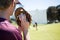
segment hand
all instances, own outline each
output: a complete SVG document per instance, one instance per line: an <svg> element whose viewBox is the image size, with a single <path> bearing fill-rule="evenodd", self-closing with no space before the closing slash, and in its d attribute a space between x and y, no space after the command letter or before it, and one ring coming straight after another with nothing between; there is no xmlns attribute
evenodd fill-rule
<svg viewBox="0 0 60 40"><path fill-rule="evenodd" d="M19 17L19 19L21 22L21 29L24 30L28 30L29 26L29 22L27 21L26 20L26 16L21 16L23 17Z"/></svg>

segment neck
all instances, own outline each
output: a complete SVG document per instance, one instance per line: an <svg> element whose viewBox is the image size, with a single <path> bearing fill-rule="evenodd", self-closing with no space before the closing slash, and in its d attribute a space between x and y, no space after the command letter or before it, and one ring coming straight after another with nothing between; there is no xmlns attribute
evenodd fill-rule
<svg viewBox="0 0 60 40"><path fill-rule="evenodd" d="M8 13L4 12L0 12L0 17L2 18L6 18L4 19L10 20L10 15L9 17Z"/></svg>

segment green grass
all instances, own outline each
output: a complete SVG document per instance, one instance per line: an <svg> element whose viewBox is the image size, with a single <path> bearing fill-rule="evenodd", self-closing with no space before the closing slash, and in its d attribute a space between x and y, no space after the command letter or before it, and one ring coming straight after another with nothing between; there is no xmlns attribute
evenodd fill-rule
<svg viewBox="0 0 60 40"><path fill-rule="evenodd" d="M38 25L38 30L36 32L36 29L31 26L30 27L29 31L31 40L60 40L60 23L56 23L58 24L54 24L42 25Z"/></svg>
<svg viewBox="0 0 60 40"><path fill-rule="evenodd" d="M55 23L57 24L53 23L55 24L51 24L41 25L43 24L38 25L38 30L36 30L36 28L31 25L29 29L30 37L31 40L60 40L60 23ZM14 22L13 24L17 26Z"/></svg>

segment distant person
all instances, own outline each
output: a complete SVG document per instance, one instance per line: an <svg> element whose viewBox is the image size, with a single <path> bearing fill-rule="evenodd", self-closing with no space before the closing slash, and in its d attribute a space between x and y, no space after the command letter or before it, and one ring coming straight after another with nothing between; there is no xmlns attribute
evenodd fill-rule
<svg viewBox="0 0 60 40"><path fill-rule="evenodd" d="M36 21L33 25L34 28L35 26L36 30L38 30L37 27L38 26Z"/></svg>
<svg viewBox="0 0 60 40"><path fill-rule="evenodd" d="M37 29L38 31L37 26L37 22L35 22L36 31Z"/></svg>
<svg viewBox="0 0 60 40"><path fill-rule="evenodd" d="M21 30L23 30L23 34L24 34L24 40L30 40L28 39L27 32L28 32L28 28L27 28L29 26L29 22L27 22L27 21L22 19L21 22L23 23L21 25L22 27L18 27L17 29L16 27L9 22L10 21L10 17L13 14L13 11L14 11L16 4L20 4L18 0L0 0L0 32L1 32L1 35L3 33L5 34L5 33L9 33L5 35L7 39L4 40L8 40L9 39L9 40L15 40L16 39L16 40L22 40ZM12 36L14 35L14 37L15 39L12 38ZM8 34L14 34L9 36ZM2 38L4 39L3 37L5 36L3 35L3 37L0 36ZM24 29L21 28L23 27ZM7 32L7 31L9 31ZM7 37L8 37L8 38ZM9 38L10 38L10 39Z"/></svg>
<svg viewBox="0 0 60 40"><path fill-rule="evenodd" d="M30 14L24 8L20 7L16 9L16 11L15 11L15 18L16 18L16 21L19 27L19 28L21 30L20 28L24 29L22 31L25 29L26 30L29 28L29 26L31 24L31 17ZM24 24L26 25L26 28L25 27L23 27L24 25L22 25L22 23L27 22L27 23ZM28 40L31 38L29 37L28 31L26 35L28 35ZM22 35L25 36L25 34ZM29 25L27 23L29 23ZM26 39L24 38L24 39ZM27 28L27 29L26 28Z"/></svg>

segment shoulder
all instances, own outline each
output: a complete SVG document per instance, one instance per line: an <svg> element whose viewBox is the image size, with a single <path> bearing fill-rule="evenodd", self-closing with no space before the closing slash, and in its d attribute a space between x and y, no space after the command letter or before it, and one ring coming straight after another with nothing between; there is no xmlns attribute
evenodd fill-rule
<svg viewBox="0 0 60 40"><path fill-rule="evenodd" d="M17 38L21 40L22 38L21 32L17 29L19 28L17 28L13 25L7 21L3 21L5 22L1 22L0 25L0 29L1 29L14 33Z"/></svg>

